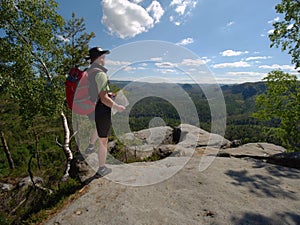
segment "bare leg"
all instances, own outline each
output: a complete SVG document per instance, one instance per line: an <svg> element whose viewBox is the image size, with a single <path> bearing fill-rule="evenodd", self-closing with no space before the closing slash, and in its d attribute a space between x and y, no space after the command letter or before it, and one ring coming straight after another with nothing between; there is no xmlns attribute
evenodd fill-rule
<svg viewBox="0 0 300 225"><path fill-rule="evenodd" d="M92 135L90 137L89 142L89 146L86 148L84 153L86 154L90 154L94 152L94 145L96 142L98 138L98 135L96 127L93 131Z"/></svg>
<svg viewBox="0 0 300 225"><path fill-rule="evenodd" d="M108 138L99 138L99 144L98 153L98 157L99 167L103 167L105 165L107 154L107 148Z"/></svg>
<svg viewBox="0 0 300 225"><path fill-rule="evenodd" d="M90 138L90 144L94 145L98 138L98 136L97 129L95 128Z"/></svg>

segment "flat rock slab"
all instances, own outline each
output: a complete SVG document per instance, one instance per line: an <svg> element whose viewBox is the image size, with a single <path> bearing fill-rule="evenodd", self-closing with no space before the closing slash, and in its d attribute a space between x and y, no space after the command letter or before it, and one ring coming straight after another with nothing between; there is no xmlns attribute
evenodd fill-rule
<svg viewBox="0 0 300 225"><path fill-rule="evenodd" d="M282 153L286 151L286 149L280 146L268 143L249 143L244 145L243 145L236 148L231 148L223 149L219 152L222 153L227 153L232 156L236 156L241 155L246 156L244 155L259 157L267 157L275 154Z"/></svg>
<svg viewBox="0 0 300 225"><path fill-rule="evenodd" d="M145 224L154 225L165 224L172 225L193 224L197 225L216 224L220 225L260 224L285 224L294 225L299 224L300 218L300 170L269 164L253 159L224 158L212 156L212 163L205 171L199 172L199 164L203 155L201 149L197 149L192 159L177 173L164 181L149 186L133 186L120 184L105 178L93 179L86 187L88 192L74 201L70 205L48 221L46 225L70 225L94 225ZM119 170L115 169L111 176ZM174 161L179 159L174 157Z"/></svg>

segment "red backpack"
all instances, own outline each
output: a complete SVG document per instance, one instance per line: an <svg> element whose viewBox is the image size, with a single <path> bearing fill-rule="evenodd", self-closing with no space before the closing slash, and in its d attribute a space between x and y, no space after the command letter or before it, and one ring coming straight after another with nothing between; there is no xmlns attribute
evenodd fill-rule
<svg viewBox="0 0 300 225"><path fill-rule="evenodd" d="M85 115L89 114L93 112L95 108L95 103L93 102L89 99L88 84L87 72L74 67L69 72L69 74L65 82L66 99L68 107L75 113L81 115Z"/></svg>

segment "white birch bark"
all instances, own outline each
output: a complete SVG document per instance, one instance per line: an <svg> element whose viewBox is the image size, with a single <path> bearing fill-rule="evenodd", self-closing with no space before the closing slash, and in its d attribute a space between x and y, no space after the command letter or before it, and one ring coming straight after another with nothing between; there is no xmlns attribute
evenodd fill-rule
<svg viewBox="0 0 300 225"><path fill-rule="evenodd" d="M65 135L64 142L63 146L62 146L67 159L66 164L66 166L63 177L62 178L63 181L67 180L69 176L70 165L71 161L73 158L73 154L69 146L70 142L70 130L69 128L67 119L63 111L62 110L61 115L63 122L64 131Z"/></svg>

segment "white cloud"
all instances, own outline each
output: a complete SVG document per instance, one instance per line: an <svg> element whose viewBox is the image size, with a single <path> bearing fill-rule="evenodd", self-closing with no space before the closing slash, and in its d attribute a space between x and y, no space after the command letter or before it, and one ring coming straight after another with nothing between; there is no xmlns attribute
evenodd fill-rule
<svg viewBox="0 0 300 225"><path fill-rule="evenodd" d="M267 32L269 34L273 34L274 33L274 29L272 29Z"/></svg>
<svg viewBox="0 0 300 225"><path fill-rule="evenodd" d="M106 64L110 66L121 67L131 64L129 61L112 61L114 60L107 59L106 62Z"/></svg>
<svg viewBox="0 0 300 225"><path fill-rule="evenodd" d="M65 42L70 42L70 39L65 37L62 35L57 35L57 38L62 41Z"/></svg>
<svg viewBox="0 0 300 225"><path fill-rule="evenodd" d="M127 66L123 68L122 69L122 70L127 72L128 73L134 73L136 71L140 71L148 69L147 68L143 66L137 66L139 67L132 66L128 65L130 66Z"/></svg>
<svg viewBox="0 0 300 225"><path fill-rule="evenodd" d="M281 18L277 17L272 20L268 21L269 24L272 24L279 21L280 19Z"/></svg>
<svg viewBox="0 0 300 225"><path fill-rule="evenodd" d="M294 23L292 24L291 24L286 28L289 30L293 28L294 27Z"/></svg>
<svg viewBox="0 0 300 225"><path fill-rule="evenodd" d="M152 61L162 61L162 57L158 57L154 58L149 59Z"/></svg>
<svg viewBox="0 0 300 225"><path fill-rule="evenodd" d="M217 79L219 83L225 83L229 84L236 83L255 82L260 81L268 74L266 73L257 72L247 71L243 71L241 72L228 72L224 74L217 76L216 80Z"/></svg>
<svg viewBox="0 0 300 225"><path fill-rule="evenodd" d="M227 50L220 53L222 56L239 56L240 55L250 53L247 51L242 52L240 51Z"/></svg>
<svg viewBox="0 0 300 225"><path fill-rule="evenodd" d="M170 21L174 23L175 25L179 26L185 18L186 17L190 15L192 10L196 7L198 0L172 0L170 4L170 7L174 8L174 10L177 15L170 16Z"/></svg>
<svg viewBox="0 0 300 225"><path fill-rule="evenodd" d="M125 66L127 67L123 68L124 71L129 72L135 70L135 68L130 66Z"/></svg>
<svg viewBox="0 0 300 225"><path fill-rule="evenodd" d="M209 62L210 62L210 59L209 59L205 57L201 59L184 59L181 63L182 65L187 66L195 66L204 65Z"/></svg>
<svg viewBox="0 0 300 225"><path fill-rule="evenodd" d="M271 65L263 65L259 66L259 68L264 69L270 69L274 70L278 69L285 70L289 70L294 71L294 69L295 71L294 66L288 65L284 65L272 64L274 65L269 66Z"/></svg>
<svg viewBox="0 0 300 225"><path fill-rule="evenodd" d="M193 38L187 38L182 40L179 42L175 44L179 45L188 45L193 43L194 42Z"/></svg>
<svg viewBox="0 0 300 225"><path fill-rule="evenodd" d="M173 22L176 26L180 26L181 24L181 22L180 21L176 21L174 17L175 16L170 16L169 18L170 22Z"/></svg>
<svg viewBox="0 0 300 225"><path fill-rule="evenodd" d="M172 69L159 69L157 70L159 73L166 74L173 74L177 72L176 70Z"/></svg>
<svg viewBox="0 0 300 225"><path fill-rule="evenodd" d="M229 27L235 24L235 22L234 21L230 21L230 22L226 24L226 27Z"/></svg>
<svg viewBox="0 0 300 225"><path fill-rule="evenodd" d="M133 3L138 4L142 2L144 0L132 0Z"/></svg>
<svg viewBox="0 0 300 225"><path fill-rule="evenodd" d="M146 9L149 14L154 18L155 22L155 23L159 22L161 17L162 17L164 13L164 9L163 9L158 1L154 0L154 2L153 0L149 7L146 8L148 9Z"/></svg>
<svg viewBox="0 0 300 225"><path fill-rule="evenodd" d="M216 64L212 66L215 68L239 68L250 67L250 64L246 63L248 62L241 61L240 62L226 63Z"/></svg>
<svg viewBox="0 0 300 225"><path fill-rule="evenodd" d="M131 2L127 0L102 0L102 7L103 11L102 24L106 25L111 34L114 34L123 39L126 38L130 38L147 31L153 27L160 19L164 13L164 11L161 6L160 3L155 0L152 2L150 6L146 9L136 3L141 1L135 1Z"/></svg>
<svg viewBox="0 0 300 225"><path fill-rule="evenodd" d="M270 56L257 56L255 57L249 57L244 60L249 61L256 60L260 60L263 59L261 60L273 58Z"/></svg>
<svg viewBox="0 0 300 225"><path fill-rule="evenodd" d="M175 7L175 12L176 12L180 15L184 15L187 5L187 2L189 1L177 0L172 0L172 2L170 4L171 8L172 6Z"/></svg>
<svg viewBox="0 0 300 225"><path fill-rule="evenodd" d="M245 72L228 72L225 74L232 76L241 76L256 77L261 77L261 78L265 76L266 74L267 73L253 72L247 72L243 71Z"/></svg>
<svg viewBox="0 0 300 225"><path fill-rule="evenodd" d="M169 62L163 62L159 63L155 63L155 65L159 68L175 68L176 66L176 64Z"/></svg>

